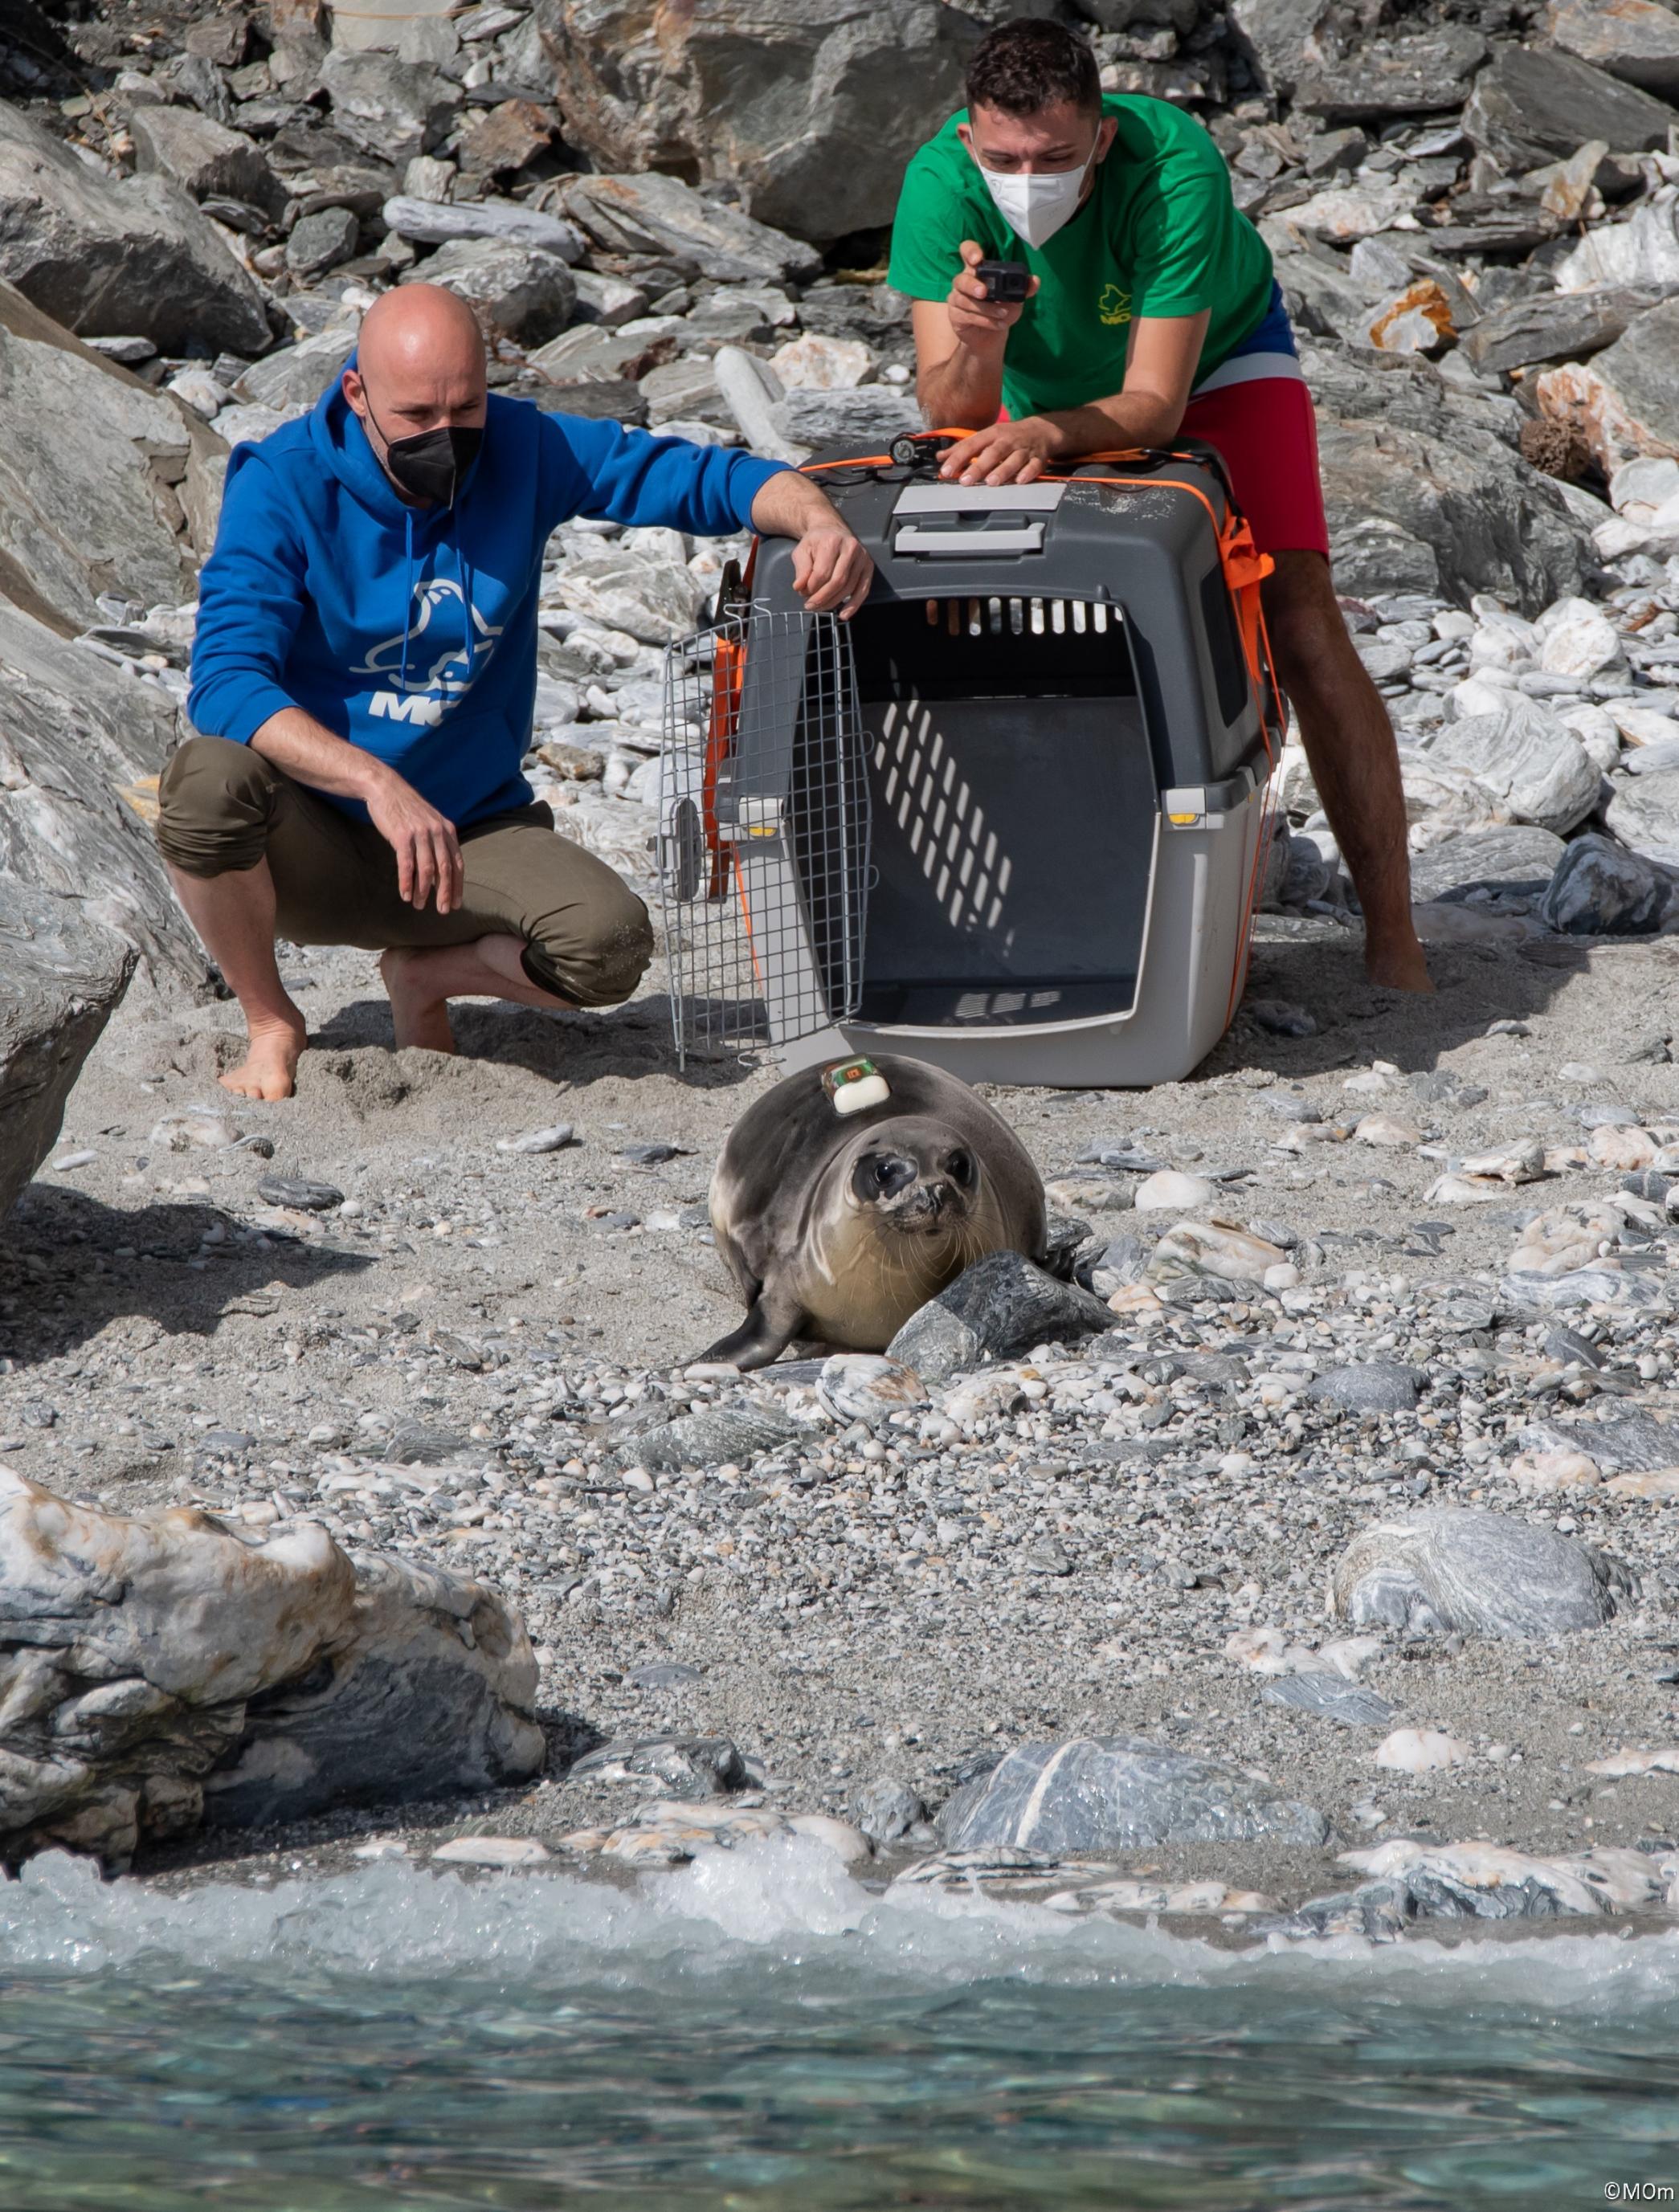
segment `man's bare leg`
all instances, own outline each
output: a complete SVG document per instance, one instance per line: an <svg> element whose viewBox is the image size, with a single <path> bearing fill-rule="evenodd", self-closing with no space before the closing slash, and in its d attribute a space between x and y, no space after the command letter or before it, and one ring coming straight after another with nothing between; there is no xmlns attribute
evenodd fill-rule
<svg viewBox="0 0 1679 2212"><path fill-rule="evenodd" d="M449 1020L447 1001L453 997L492 997L542 1008L569 1009L573 1002L544 992L531 982L522 966L523 944L516 936L493 935L457 946L417 950L395 947L380 955L380 970L392 1007L396 1045L453 1054L456 1048Z"/></svg>
<svg viewBox="0 0 1679 2212"><path fill-rule="evenodd" d="M1278 678L1290 701L1319 796L1357 890L1365 919L1366 970L1372 982L1425 994L1433 988L1412 920L1404 800L1396 742L1388 713L1351 641L1335 595L1327 560L1317 552L1296 550L1277 554L1276 572L1263 586L1264 611Z"/></svg>
<svg viewBox="0 0 1679 2212"><path fill-rule="evenodd" d="M191 876L171 866L168 872L178 898L238 1002L247 1027L249 1047L246 1060L218 1079L222 1086L241 1096L277 1101L293 1095L297 1062L307 1042L307 1022L281 982L275 953L276 891L266 859L250 868L208 878Z"/></svg>

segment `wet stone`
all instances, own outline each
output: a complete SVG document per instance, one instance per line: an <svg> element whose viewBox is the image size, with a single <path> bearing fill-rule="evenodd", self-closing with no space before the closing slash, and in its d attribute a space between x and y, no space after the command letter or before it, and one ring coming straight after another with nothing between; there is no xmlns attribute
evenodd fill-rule
<svg viewBox="0 0 1679 2212"><path fill-rule="evenodd" d="M992 1253L967 1270L932 1303L965 1326L982 1350L999 1354L1043 1340L1080 1336L1111 1327L1112 1315L1098 1298L1074 1284L1061 1282L1019 1253ZM921 1318L914 1315L888 1349L889 1356L917 1366L903 1340Z"/></svg>
<svg viewBox="0 0 1679 2212"><path fill-rule="evenodd" d="M642 1781L656 1784L665 1796L684 1800L715 1798L745 1788L753 1777L737 1746L729 1739L658 1735L648 1737L616 1739L585 1755L569 1769L569 1778L605 1782Z"/></svg>
<svg viewBox="0 0 1679 2212"><path fill-rule="evenodd" d="M978 1363L982 1352L977 1332L936 1300L921 1308L902 1326L887 1347L888 1358L919 1373L928 1383L936 1384Z"/></svg>
<svg viewBox="0 0 1679 2212"><path fill-rule="evenodd" d="M897 1843L928 1820L929 1812L922 1797L908 1783L891 1778L882 1778L866 1784L853 1800L852 1814L857 1826L879 1846Z"/></svg>
<svg viewBox="0 0 1679 2212"><path fill-rule="evenodd" d="M990 1774L958 1791L942 1811L938 1826L946 1844L956 1848L1003 1844L1053 1852L1097 1852L1182 1843L1266 1840L1308 1845L1322 1844L1329 1831L1323 1814L1254 1780L1239 1769L1139 1737L1115 1736L1023 1744L1009 1753Z"/></svg>

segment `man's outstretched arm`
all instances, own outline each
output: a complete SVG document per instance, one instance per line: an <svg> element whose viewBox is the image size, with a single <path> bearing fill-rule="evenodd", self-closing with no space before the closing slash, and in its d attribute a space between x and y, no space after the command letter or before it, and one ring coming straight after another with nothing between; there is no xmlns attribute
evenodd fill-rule
<svg viewBox="0 0 1679 2212"><path fill-rule="evenodd" d="M761 534L794 538L794 583L809 611L835 611L848 619L867 599L873 573L872 559L824 493L807 477L788 468L770 477L751 501L751 522Z"/></svg>
<svg viewBox="0 0 1679 2212"><path fill-rule="evenodd" d="M1096 452L1160 447L1177 436L1188 403L1209 319L1206 310L1191 316L1139 319L1134 326L1122 390L1076 408L1027 416L1013 422L990 422L946 454L940 471L946 480L994 484L1031 483L1049 465Z"/></svg>

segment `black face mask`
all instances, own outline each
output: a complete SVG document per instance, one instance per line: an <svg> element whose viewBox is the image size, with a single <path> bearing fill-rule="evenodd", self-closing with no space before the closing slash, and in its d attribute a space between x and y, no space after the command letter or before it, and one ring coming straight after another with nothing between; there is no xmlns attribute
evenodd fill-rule
<svg viewBox="0 0 1679 2212"><path fill-rule="evenodd" d="M411 496L448 507L453 505L464 477L480 450L484 434L483 427L445 426L395 441L386 440L385 467L397 487Z"/></svg>

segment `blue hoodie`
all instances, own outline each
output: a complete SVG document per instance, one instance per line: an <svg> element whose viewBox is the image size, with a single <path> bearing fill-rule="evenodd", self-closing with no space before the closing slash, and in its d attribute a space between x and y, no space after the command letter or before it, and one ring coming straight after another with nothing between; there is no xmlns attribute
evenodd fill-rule
<svg viewBox="0 0 1679 2212"><path fill-rule="evenodd" d="M577 515L721 535L749 526L752 499L777 467L742 453L624 429L617 423L540 412L533 404L491 395L482 447L453 508L409 507L395 492L336 380L309 416L233 451L215 548L203 571L188 714L198 731L245 743L277 710L301 707L336 733L388 763L459 828L528 803L532 793L520 770L532 726L538 591L544 542L561 522ZM341 797L332 803L365 820L362 804Z"/></svg>

